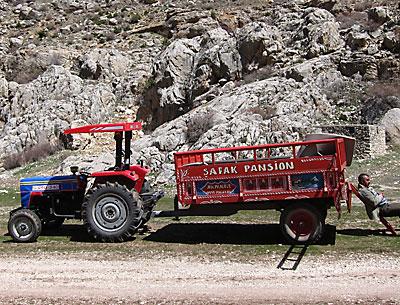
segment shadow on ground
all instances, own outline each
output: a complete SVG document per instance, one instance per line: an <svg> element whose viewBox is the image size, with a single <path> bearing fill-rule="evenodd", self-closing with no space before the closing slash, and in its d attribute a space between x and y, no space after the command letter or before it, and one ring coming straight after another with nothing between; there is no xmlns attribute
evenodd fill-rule
<svg viewBox="0 0 400 305"><path fill-rule="evenodd" d="M396 236L384 229L363 229L356 228L352 229L345 229L337 230L337 234L355 236L389 236L398 237L400 234L400 230L396 229L397 236Z"/></svg>
<svg viewBox="0 0 400 305"><path fill-rule="evenodd" d="M169 224L144 238L144 240L156 242L171 243L196 244L200 243L217 244L289 244L283 237L278 224L248 224L204 223L176 223ZM325 236L316 244L325 245L335 243L335 227L327 225Z"/></svg>
<svg viewBox="0 0 400 305"><path fill-rule="evenodd" d="M64 224L60 227L55 229L44 229L41 234L41 236L51 237L52 236L61 236L70 237L70 241L81 242L95 242L95 240L90 237L87 232L84 226L79 224Z"/></svg>
<svg viewBox="0 0 400 305"><path fill-rule="evenodd" d="M205 243L212 244L239 244L258 245L289 244L283 237L278 224L239 224L217 223L173 223L165 226L152 233L144 233L148 235L142 240L155 242L168 243L195 244ZM41 236L48 237L56 236L59 237L69 237L70 241L79 242L97 242L87 234L83 225L75 224L63 224L60 228L43 230ZM321 245L335 244L336 230L336 226L327 225L325 236L316 244ZM3 242L12 242L10 239ZM136 234L140 236L140 232Z"/></svg>

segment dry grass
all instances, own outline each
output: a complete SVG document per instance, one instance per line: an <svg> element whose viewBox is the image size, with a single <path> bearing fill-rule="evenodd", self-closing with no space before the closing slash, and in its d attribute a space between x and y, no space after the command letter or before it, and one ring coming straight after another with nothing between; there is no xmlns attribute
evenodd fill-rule
<svg viewBox="0 0 400 305"><path fill-rule="evenodd" d="M397 79L397 81L384 81L376 82L369 87L368 86L367 93L368 95L373 96L383 97L394 96L400 97L400 83Z"/></svg>
<svg viewBox="0 0 400 305"><path fill-rule="evenodd" d="M212 113L204 113L193 117L187 122L186 139L191 143L195 143L203 134L214 126L214 117Z"/></svg>
<svg viewBox="0 0 400 305"><path fill-rule="evenodd" d="M57 144L52 144L46 141L47 142L41 142L35 145L24 150L23 152L19 153L12 154L5 158L3 163L3 167L8 170L21 166L28 163L38 161L44 158L53 154L61 149L61 145Z"/></svg>

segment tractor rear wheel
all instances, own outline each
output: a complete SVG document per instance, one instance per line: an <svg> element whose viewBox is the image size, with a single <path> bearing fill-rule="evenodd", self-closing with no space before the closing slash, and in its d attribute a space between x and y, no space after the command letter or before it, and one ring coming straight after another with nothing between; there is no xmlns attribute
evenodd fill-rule
<svg viewBox="0 0 400 305"><path fill-rule="evenodd" d="M320 211L313 206L308 204L293 204L284 209L281 214L280 221L280 228L283 235L290 244L309 244L318 241L322 236L325 224L325 218Z"/></svg>
<svg viewBox="0 0 400 305"><path fill-rule="evenodd" d="M87 230L90 235L97 240L104 242L121 242L130 238L141 224L141 220L143 213L143 206L142 201L139 196L135 191L129 191L126 187L116 183L108 183L97 185L88 191L85 201L82 206L82 217Z"/></svg>
<svg viewBox="0 0 400 305"><path fill-rule="evenodd" d="M31 210L27 209L21 209L14 212L10 217L8 224L8 231L13 240L17 242L22 242L27 243L36 241L41 232L42 228L41 220L36 213Z"/></svg>

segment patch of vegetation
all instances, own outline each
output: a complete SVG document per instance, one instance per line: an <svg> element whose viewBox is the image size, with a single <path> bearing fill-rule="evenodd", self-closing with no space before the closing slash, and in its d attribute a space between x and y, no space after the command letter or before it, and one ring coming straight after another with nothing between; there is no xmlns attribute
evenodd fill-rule
<svg viewBox="0 0 400 305"><path fill-rule="evenodd" d="M379 81L372 83L367 89L367 94L370 96L386 97L391 96L395 96L400 97L400 87L398 81Z"/></svg>
<svg viewBox="0 0 400 305"><path fill-rule="evenodd" d="M118 34L122 32L122 28L120 27L115 27L113 31L115 34Z"/></svg>
<svg viewBox="0 0 400 305"><path fill-rule="evenodd" d="M8 170L16 168L31 162L35 162L53 154L61 149L61 145L59 143L55 144L52 144L46 140L35 145L30 147L19 153L12 154L6 157L3 163L3 167Z"/></svg>
<svg viewBox="0 0 400 305"><path fill-rule="evenodd" d="M211 113L205 113L194 116L187 122L186 139L191 143L195 143L203 134L214 126L214 115Z"/></svg>
<svg viewBox="0 0 400 305"><path fill-rule="evenodd" d="M141 0L142 3L147 4L153 4L158 2L158 0Z"/></svg>
<svg viewBox="0 0 400 305"><path fill-rule="evenodd" d="M133 13L130 17L129 21L131 24L135 24L139 22L141 19L142 18L141 15L137 13Z"/></svg>
<svg viewBox="0 0 400 305"><path fill-rule="evenodd" d="M163 37L162 41L162 45L165 47L169 45L171 41L171 40L166 37Z"/></svg>
<svg viewBox="0 0 400 305"><path fill-rule="evenodd" d="M155 79L152 77L151 77L147 79L144 85L144 90L146 90L152 88L156 83Z"/></svg>
<svg viewBox="0 0 400 305"><path fill-rule="evenodd" d="M5 207L18 205L19 199L19 193L16 189L12 188L0 188L0 207Z"/></svg>
<svg viewBox="0 0 400 305"><path fill-rule="evenodd" d="M276 115L276 108L272 107L267 105L268 106L261 106L255 107L248 109L248 112L252 114L258 114L262 116L263 120L267 120L270 119Z"/></svg>
<svg viewBox="0 0 400 305"><path fill-rule="evenodd" d="M91 21L95 24L99 26L103 25L107 22L106 21L105 19L101 19L98 15L94 15L91 19Z"/></svg>
<svg viewBox="0 0 400 305"><path fill-rule="evenodd" d="M40 174L40 172L46 172L54 170L54 168L58 167L61 162L72 153L67 150L63 150L57 152L52 155L35 162L30 163L20 167L20 168L13 173L14 177L18 178L36 175Z"/></svg>
<svg viewBox="0 0 400 305"><path fill-rule="evenodd" d="M43 29L42 29L38 31L37 34L39 39L41 40L45 38L46 36L47 38L47 30Z"/></svg>

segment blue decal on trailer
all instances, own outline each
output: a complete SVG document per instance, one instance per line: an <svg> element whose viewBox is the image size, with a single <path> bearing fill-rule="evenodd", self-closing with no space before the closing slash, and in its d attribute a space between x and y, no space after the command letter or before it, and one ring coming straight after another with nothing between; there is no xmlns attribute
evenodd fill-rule
<svg viewBox="0 0 400 305"><path fill-rule="evenodd" d="M299 174L293 175L291 176L292 184L292 189L295 190L301 190L306 189L304 190L313 189L322 189L324 185L324 179L322 173L309 173L307 174Z"/></svg>
<svg viewBox="0 0 400 305"><path fill-rule="evenodd" d="M223 194L239 194L239 190L240 188L238 179L226 179L222 180L218 180L198 181L196 183L196 192L198 196L220 195Z"/></svg>

